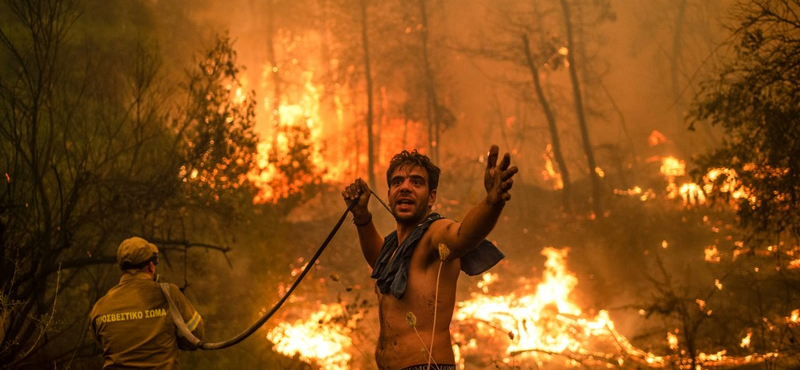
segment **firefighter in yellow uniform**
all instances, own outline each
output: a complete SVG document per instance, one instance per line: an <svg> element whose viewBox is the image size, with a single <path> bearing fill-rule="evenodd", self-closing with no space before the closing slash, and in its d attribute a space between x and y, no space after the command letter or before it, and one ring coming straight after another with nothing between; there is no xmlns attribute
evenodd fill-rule
<svg viewBox="0 0 800 370"><path fill-rule="evenodd" d="M155 267L158 262L158 248L144 239L136 237L123 240L117 251L117 260L123 272L120 282L95 304L90 315L90 329L103 351L104 363L103 369L179 369L179 349L190 350L195 349L190 343L177 335L176 327L170 312L170 306L160 285L155 280ZM202 339L204 332L203 320L193 306L174 284L169 284L170 295L187 326L197 338Z"/></svg>

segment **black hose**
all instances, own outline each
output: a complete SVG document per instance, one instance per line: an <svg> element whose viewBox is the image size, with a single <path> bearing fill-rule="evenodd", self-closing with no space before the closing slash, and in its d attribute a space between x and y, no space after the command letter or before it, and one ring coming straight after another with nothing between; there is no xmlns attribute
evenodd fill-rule
<svg viewBox="0 0 800 370"><path fill-rule="evenodd" d="M322 244L292 285L284 295L272 308L272 309L263 316L250 327L235 337L226 341L213 343L205 343L198 339L194 338L197 347L204 350L214 350L226 348L231 346L237 344L251 335L273 316L295 289L310 270L339 229L345 219L346 215L354 206L358 202L355 199L347 208ZM187 337L188 340L192 341L192 337ZM189 331L188 335L194 337ZM187 333L183 333L185 337Z"/></svg>

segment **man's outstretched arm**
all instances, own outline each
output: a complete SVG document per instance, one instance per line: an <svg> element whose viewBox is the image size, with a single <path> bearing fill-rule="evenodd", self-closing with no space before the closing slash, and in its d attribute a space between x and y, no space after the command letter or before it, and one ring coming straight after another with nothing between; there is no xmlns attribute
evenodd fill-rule
<svg viewBox="0 0 800 370"><path fill-rule="evenodd" d="M506 203L512 197L509 192L513 185L513 176L519 171L516 166L510 166L510 155L506 153L498 164L499 149L497 145L492 145L489 151L484 178L484 185L487 193L485 199L474 206L468 213L462 222L449 223L442 231L441 237L434 238L435 249L439 242L446 244L450 250L450 259L459 258L478 245L480 241L487 237L496 224Z"/></svg>
<svg viewBox="0 0 800 370"><path fill-rule="evenodd" d="M383 243L383 239L380 235L375 226L372 219L372 214L369 212L368 205L371 194L369 187L363 179L359 178L343 190L342 195L347 205L354 201L358 203L350 210L353 216L353 221L358 231L360 245L364 256L371 268L374 268L378 255Z"/></svg>

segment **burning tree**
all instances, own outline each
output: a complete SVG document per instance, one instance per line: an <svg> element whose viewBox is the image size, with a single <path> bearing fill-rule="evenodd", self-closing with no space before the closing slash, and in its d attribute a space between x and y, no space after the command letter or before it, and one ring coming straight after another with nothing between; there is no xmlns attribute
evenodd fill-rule
<svg viewBox="0 0 800 370"><path fill-rule="evenodd" d="M743 2L739 4L737 17L739 24L731 27L733 38L729 44L733 50L733 57L721 62L718 76L705 82L691 112L692 126L699 121L706 121L724 128L727 134L721 146L698 159L699 174L704 174L715 168L729 168L735 172L735 179L751 196L736 200L742 225L768 239L789 237L795 244L800 234L800 138L800 69L800 13L800 2L793 0ZM733 177L729 174L718 178L719 182ZM729 194L715 192L716 197L728 197Z"/></svg>
<svg viewBox="0 0 800 370"><path fill-rule="evenodd" d="M741 2L737 5L735 17L737 23L731 26L732 37L728 43L733 53L720 61L717 75L704 83L691 112L692 123L707 122L725 129L725 139L719 147L698 158L696 176L714 184L706 188L709 198L721 204L733 203L738 217L738 224L746 234L743 239L726 246L714 246L712 253L722 256L724 276L739 290L726 298L739 301L729 307L751 332L747 335L748 343L764 350L779 349L786 358L797 360L800 353L795 322L787 321L788 327L779 324L781 317L788 317L800 304L800 282L796 262L800 239L800 129L800 67L800 2L794 0Z"/></svg>

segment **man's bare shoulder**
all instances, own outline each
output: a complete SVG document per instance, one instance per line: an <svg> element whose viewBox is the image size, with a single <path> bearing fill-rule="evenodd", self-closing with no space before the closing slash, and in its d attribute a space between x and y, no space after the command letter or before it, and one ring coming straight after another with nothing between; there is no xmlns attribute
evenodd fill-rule
<svg viewBox="0 0 800 370"><path fill-rule="evenodd" d="M451 243L455 234L456 236L460 223L450 219L443 218L433 222L424 236L422 242L426 248L431 248L438 251L438 245L443 244L447 245Z"/></svg>

